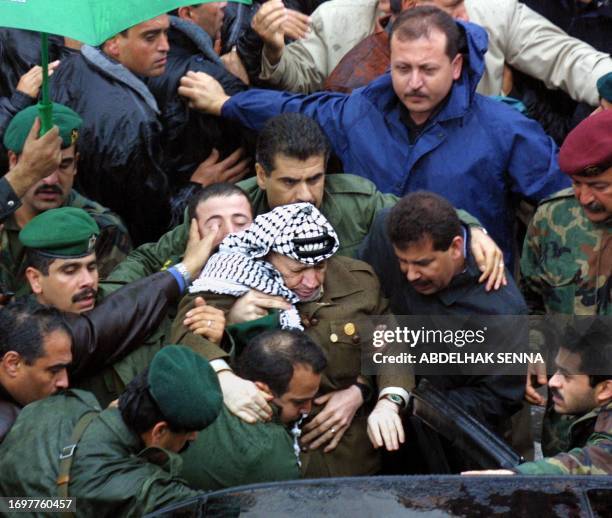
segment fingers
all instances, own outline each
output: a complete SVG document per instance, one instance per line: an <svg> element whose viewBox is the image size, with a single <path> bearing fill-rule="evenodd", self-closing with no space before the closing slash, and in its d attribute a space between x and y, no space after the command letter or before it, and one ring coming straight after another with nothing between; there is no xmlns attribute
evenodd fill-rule
<svg viewBox="0 0 612 518"><path fill-rule="evenodd" d="M329 443L324 449L324 453L328 453L332 451L336 448L343 436L345 432L348 428L348 424L347 426L342 427L334 433L332 439Z"/></svg>
<svg viewBox="0 0 612 518"><path fill-rule="evenodd" d="M293 39L300 39L305 37L310 31L310 18L306 15L297 11L289 9L286 14L286 18L283 27L285 35Z"/></svg>
<svg viewBox="0 0 612 518"><path fill-rule="evenodd" d="M370 423L370 419L368 419L367 433L370 440L375 449L377 449L383 446L383 440L380 428L377 425L377 423Z"/></svg>

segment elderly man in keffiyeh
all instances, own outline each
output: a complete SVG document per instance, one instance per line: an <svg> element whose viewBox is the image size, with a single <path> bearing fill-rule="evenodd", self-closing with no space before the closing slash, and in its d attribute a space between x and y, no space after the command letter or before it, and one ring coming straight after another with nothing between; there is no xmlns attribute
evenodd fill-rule
<svg viewBox="0 0 612 518"><path fill-rule="evenodd" d="M301 328L322 347L328 357L328 366L323 372L319 393L312 412L302 430L302 476L309 477L371 475L379 471L381 459L379 445L394 451L405 438L399 414L414 383L413 375L405 371L377 376L378 394L374 388L374 380L361 374L361 349L366 340L369 317L388 313L387 302L383 297L375 274L365 262L334 255L339 246L337 235L325 217L311 204L299 203L278 207L268 213L257 217L249 229L226 237L182 302L172 331L172 340L189 346L209 359L219 376L226 406L245 421L268 420L273 410L253 384L236 376L231 369L231 361L236 352L236 339L223 348L208 341L185 325L197 297L204 297L206 303L228 312L239 297L252 288L268 295L279 295L289 303L281 313L274 312L242 325L252 334L270 327ZM242 335L230 326L229 333L234 338Z"/></svg>

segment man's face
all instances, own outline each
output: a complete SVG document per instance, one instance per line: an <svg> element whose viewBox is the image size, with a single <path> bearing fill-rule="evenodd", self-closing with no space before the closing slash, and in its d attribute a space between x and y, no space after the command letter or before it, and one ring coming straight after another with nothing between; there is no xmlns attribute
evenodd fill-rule
<svg viewBox="0 0 612 518"><path fill-rule="evenodd" d="M26 274L30 283L33 292L41 303L53 306L64 312L81 313L93 309L98 286L98 273L95 252L83 258L56 259L50 264L48 275L44 275L39 271L31 267L26 270Z"/></svg>
<svg viewBox="0 0 612 518"><path fill-rule="evenodd" d="M33 185L22 198L22 204L34 215L39 214L50 209L61 207L69 195L71 191L77 170L76 164L78 159L78 154L75 154L75 146L74 145L61 150L62 160L59 167L51 174ZM17 160L11 160L11 168L17 164Z"/></svg>
<svg viewBox="0 0 612 518"><path fill-rule="evenodd" d="M169 48L167 34L169 27L169 17L164 14L130 28L125 35L119 34L107 42L105 49L110 55L135 74L147 77L156 77L164 74Z"/></svg>
<svg viewBox="0 0 612 518"><path fill-rule="evenodd" d="M588 375L580 373L581 359L579 353L573 353L561 347L556 357L555 362L557 366L557 371L549 381L549 385L554 404L555 411L561 414L565 414L580 415L589 412L597 406L596 393L595 388L590 386Z"/></svg>
<svg viewBox="0 0 612 518"><path fill-rule="evenodd" d="M455 19L459 19L465 21L469 21L469 19L465 5L464 0L416 0L416 5L433 5L444 11Z"/></svg>
<svg viewBox="0 0 612 518"><path fill-rule="evenodd" d="M72 360L71 347L72 343L69 335L63 331L57 330L46 335L43 339L44 354L34 361L32 365L28 365L22 358L18 366L18 377L14 386L14 397L20 404L25 405L38 400L46 398L60 390L68 388L69 383L67 369Z"/></svg>
<svg viewBox="0 0 612 518"><path fill-rule="evenodd" d="M448 250L440 251L434 250L432 238L427 236L417 242L412 243L404 249L400 249L394 245L395 254L398 260L401 272L405 275L407 280L417 292L426 295L434 294L446 288L450 283L453 277L460 271L461 259L463 255L463 238L456 236Z"/></svg>
<svg viewBox="0 0 612 518"><path fill-rule="evenodd" d="M606 221L612 217L612 166L601 174L589 177L585 176L577 175L572 176L573 186L576 198L582 207L588 219L595 223Z"/></svg>
<svg viewBox="0 0 612 518"><path fill-rule="evenodd" d="M219 35L224 19L224 10L227 5L227 2L213 2L209 3L206 3L195 6L188 7L189 18L211 36L213 40Z"/></svg>
<svg viewBox="0 0 612 518"><path fill-rule="evenodd" d="M273 159L275 167L268 176L260 164L256 164L257 182L260 188L265 191L268 203L271 209L279 206L303 202L311 203L320 209L324 193L325 173L326 162L324 156L313 156L303 161L280 154Z"/></svg>
<svg viewBox="0 0 612 518"><path fill-rule="evenodd" d="M197 205L196 214L200 235L203 236L211 232L215 226L219 228L214 245L215 248L228 234L238 232L250 226L252 222L252 211L248 200L242 195L236 194L229 196L217 196L209 198Z"/></svg>
<svg viewBox="0 0 612 518"><path fill-rule="evenodd" d="M326 261L321 262L314 266L306 265L288 257L272 252L267 259L279 272L282 275L285 285L299 297L301 302L306 302L316 300L320 295L325 278L326 267L327 265Z"/></svg>
<svg viewBox="0 0 612 518"><path fill-rule="evenodd" d="M280 417L282 423L287 424L291 423L297 420L304 414L309 414L312 408L312 403L319 389L321 375L314 373L310 366L299 364L294 365L294 371L286 392L280 397L275 398L273 401L281 410Z"/></svg>
<svg viewBox="0 0 612 518"><path fill-rule="evenodd" d="M417 124L422 124L427 121L433 111L446 97L452 88L453 82L460 77L462 66L462 57L460 53L452 60L445 54L447 36L437 29L433 29L428 36L413 40L402 41L396 36L392 37L391 44L391 72L393 88L399 99L409 111L412 119Z"/></svg>

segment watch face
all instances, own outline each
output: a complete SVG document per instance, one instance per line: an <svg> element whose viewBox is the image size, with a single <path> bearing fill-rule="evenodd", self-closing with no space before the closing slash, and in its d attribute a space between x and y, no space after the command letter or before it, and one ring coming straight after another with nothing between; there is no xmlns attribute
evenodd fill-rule
<svg viewBox="0 0 612 518"><path fill-rule="evenodd" d="M399 395L393 394L388 394L386 397L391 401L401 406L404 403L403 398L402 399Z"/></svg>

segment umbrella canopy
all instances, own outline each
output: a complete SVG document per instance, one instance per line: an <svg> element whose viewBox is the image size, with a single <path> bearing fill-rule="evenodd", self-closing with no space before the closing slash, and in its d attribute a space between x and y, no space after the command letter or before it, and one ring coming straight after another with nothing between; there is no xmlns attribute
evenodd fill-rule
<svg viewBox="0 0 612 518"><path fill-rule="evenodd" d="M137 24L179 7L199 3L211 3L219 0L204 0L200 2L193 0L0 0L0 26L42 32L41 47L41 62L43 69L43 82L39 106L41 117L41 134L51 129L51 105L48 92L48 60L47 33L69 37L94 46L99 45L116 34ZM240 3L252 4L251 0L231 0Z"/></svg>
<svg viewBox="0 0 612 518"><path fill-rule="evenodd" d="M200 3L211 3L218 0L204 0L199 2L192 0L0 0L0 26L25 29L66 36L91 45L99 45L116 34L132 26L155 17L178 7ZM232 0L240 3L251 4L251 0Z"/></svg>

